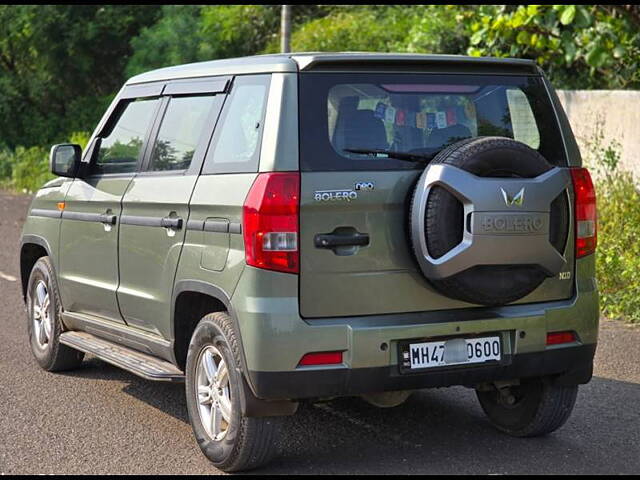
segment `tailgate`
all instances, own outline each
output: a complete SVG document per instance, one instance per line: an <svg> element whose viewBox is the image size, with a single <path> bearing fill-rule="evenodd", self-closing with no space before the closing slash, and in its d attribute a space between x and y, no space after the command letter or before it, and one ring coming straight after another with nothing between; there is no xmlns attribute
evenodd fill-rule
<svg viewBox="0 0 640 480"><path fill-rule="evenodd" d="M533 117L544 115L554 119L547 93L538 77L498 77L469 75L300 73L300 157L301 171L300 232L300 311L306 317L352 316L440 310L470 307L468 303L452 299L435 290L424 277L415 259L409 237L409 207L414 186L424 166L382 155L368 155L345 152L349 147L424 152L435 151L462 138L499 134L520 140L539 150L550 163L562 166L567 164L559 132L548 125L538 128ZM547 279L533 292L515 303L528 303L565 299L573 294L572 270ZM569 230L566 254L568 268L573 269L573 228ZM513 117L506 125L504 118L510 113ZM329 245L323 245L322 239L330 239Z"/></svg>

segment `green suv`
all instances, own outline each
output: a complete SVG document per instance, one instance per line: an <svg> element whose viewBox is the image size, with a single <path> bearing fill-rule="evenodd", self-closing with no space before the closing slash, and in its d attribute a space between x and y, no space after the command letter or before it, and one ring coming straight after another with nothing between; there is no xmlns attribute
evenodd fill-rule
<svg viewBox="0 0 640 480"><path fill-rule="evenodd" d="M498 429L515 436L538 436L554 431L570 417L579 385L590 381L598 330L598 296L595 277L596 218L595 191L560 103L549 82L532 60L354 53L272 55L206 62L160 69L131 78L116 95L84 150L73 144L55 145L51 152L51 169L58 177L42 187L33 200L23 231L20 259L30 344L39 366L52 372L79 367L85 352L150 380L185 382L187 407L195 436L204 454L221 470L234 471L261 466L274 455L281 418L295 413L299 402L357 395L382 408L401 404L415 389L460 385L474 388L484 412Z"/></svg>

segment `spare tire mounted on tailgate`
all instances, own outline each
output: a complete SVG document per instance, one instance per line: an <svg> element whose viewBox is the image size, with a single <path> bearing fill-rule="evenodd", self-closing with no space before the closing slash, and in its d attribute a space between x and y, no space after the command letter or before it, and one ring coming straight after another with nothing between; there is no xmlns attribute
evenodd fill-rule
<svg viewBox="0 0 640 480"><path fill-rule="evenodd" d="M443 150L429 164L418 181L411 204L410 225L413 248L422 271L436 289L450 297L481 305L502 305L519 299L534 291L547 277L557 275L567 263L563 255L569 231L569 208L566 190L570 180L569 172L552 165L535 150L520 142L505 137L479 137L461 141Z"/></svg>

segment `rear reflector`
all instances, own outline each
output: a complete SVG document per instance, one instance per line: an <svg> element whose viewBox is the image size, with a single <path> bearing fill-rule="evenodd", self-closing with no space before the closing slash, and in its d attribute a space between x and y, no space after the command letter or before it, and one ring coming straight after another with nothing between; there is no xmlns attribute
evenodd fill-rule
<svg viewBox="0 0 640 480"><path fill-rule="evenodd" d="M576 340L574 332L551 332L547 334L546 345L555 345L574 342Z"/></svg>
<svg viewBox="0 0 640 480"><path fill-rule="evenodd" d="M343 360L342 361L343 352L339 351L337 352L321 352L311 353L305 354L299 362L299 366L322 365L341 364Z"/></svg>
<svg viewBox="0 0 640 480"><path fill-rule="evenodd" d="M597 241L596 194L591 177L587 169L583 168L571 168L571 173L575 198L575 225L576 247L576 258L584 257L595 252Z"/></svg>
<svg viewBox="0 0 640 480"><path fill-rule="evenodd" d="M260 173L254 182L246 198L243 209L243 232L245 248L245 255L247 264L259 268L297 274L299 270L298 234L298 224L300 181L299 174L295 172Z"/></svg>

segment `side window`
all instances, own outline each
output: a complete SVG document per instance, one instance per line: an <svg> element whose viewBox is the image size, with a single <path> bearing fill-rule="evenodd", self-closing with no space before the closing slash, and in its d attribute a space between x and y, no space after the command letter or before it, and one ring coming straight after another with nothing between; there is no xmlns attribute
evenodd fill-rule
<svg viewBox="0 0 640 480"><path fill-rule="evenodd" d="M212 144L206 158L203 173L224 173L255 172L258 168L259 156L269 84L270 75L236 76L230 95L226 101L221 118L218 123Z"/></svg>
<svg viewBox="0 0 640 480"><path fill-rule="evenodd" d="M526 95L521 89L508 89L506 92L508 106L510 113L514 139L522 142L534 149L538 149L540 145L540 136L534 115Z"/></svg>
<svg viewBox="0 0 640 480"><path fill-rule="evenodd" d="M201 135L214 102L214 96L172 97L165 112L159 132L155 141L148 171L158 171L183 170L188 168L191 162Z"/></svg>
<svg viewBox="0 0 640 480"><path fill-rule="evenodd" d="M153 119L159 100L160 99L141 99L129 102L121 112L119 117L110 130L102 136L96 160L92 169L92 173L102 174L111 173L126 173L136 171L138 161L146 133Z"/></svg>

